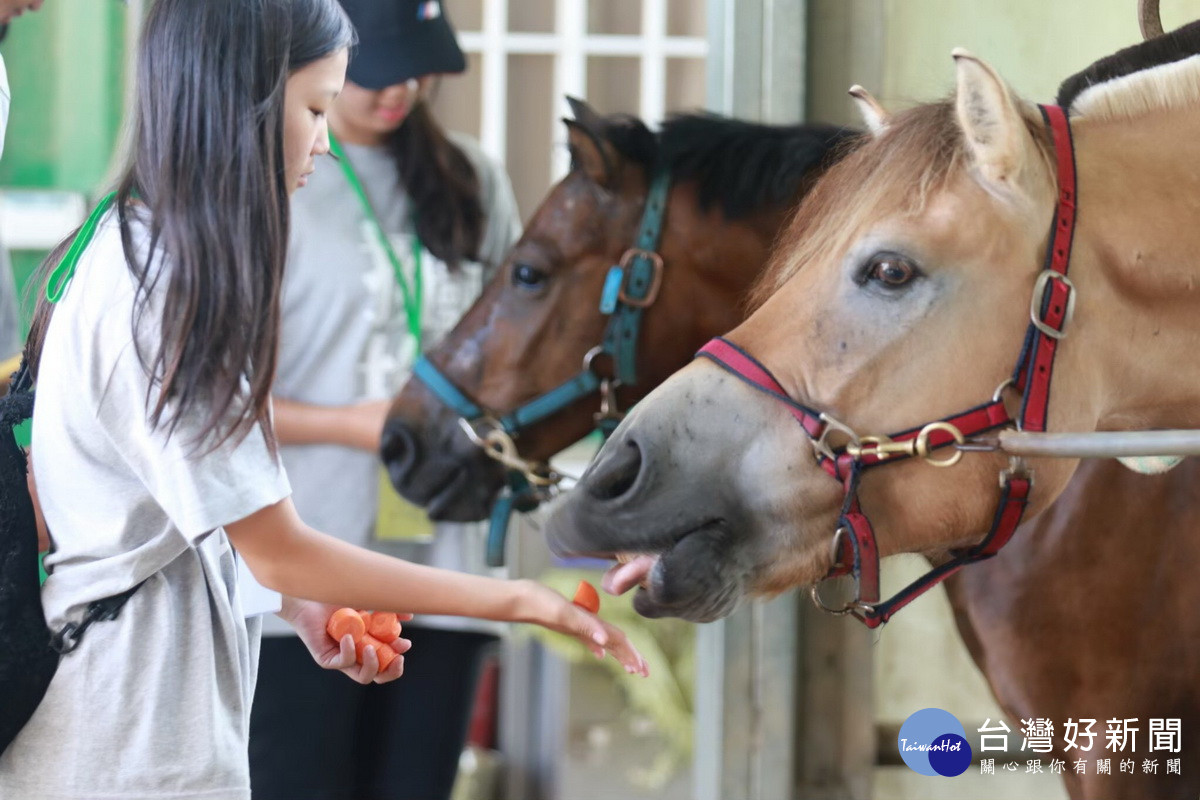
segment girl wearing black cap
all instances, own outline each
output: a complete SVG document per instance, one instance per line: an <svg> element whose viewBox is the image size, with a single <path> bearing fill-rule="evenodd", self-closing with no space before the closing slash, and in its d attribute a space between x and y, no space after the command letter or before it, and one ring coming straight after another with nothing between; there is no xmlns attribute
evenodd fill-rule
<svg viewBox="0 0 1200 800"><path fill-rule="evenodd" d="M276 425L300 516L349 541L426 563L483 574L486 536L483 524L433 523L382 485L378 453L384 417L391 398L407 378L420 344L436 341L458 321L520 233L519 218L508 177L470 138L443 133L424 98L434 75L464 71L465 60L440 3L411 0L341 0L361 36L349 62L347 86L331 110L330 125L340 162L325 162L293 202L294 229L283 293L283 324L275 399ZM251 733L252 781L256 800L323 798L442 800L450 795L465 739L481 661L500 629L475 620L420 617L404 627L415 648L406 658L405 679L385 686L357 686L318 670L286 627L267 620Z"/></svg>
<svg viewBox="0 0 1200 800"><path fill-rule="evenodd" d="M645 666L618 631L534 582L494 580L412 564L350 545L304 524L292 503L288 477L278 459L270 396L280 336L280 289L291 222L287 197L307 182L317 156L328 151L326 115L343 82L353 29L334 0L155 0L141 39L129 153L115 192L106 197L76 236L55 251L26 352L38 383L32 435L34 477L51 542L41 603L61 656L43 699L0 757L0 792L6 800L125 798L185 800L250 800L247 733L258 658L259 620L245 618L250 600L238 575L243 565L280 598L280 610L300 632L310 658L361 681L389 681L401 675L401 658L380 674L377 654L369 647L359 667L350 635L335 643L324 626L336 605L529 621L577 636L600 654L606 646L633 672Z"/></svg>

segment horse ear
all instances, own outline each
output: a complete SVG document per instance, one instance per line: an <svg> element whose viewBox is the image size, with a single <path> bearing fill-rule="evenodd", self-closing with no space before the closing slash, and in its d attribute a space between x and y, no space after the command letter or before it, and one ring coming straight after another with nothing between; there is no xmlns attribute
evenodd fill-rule
<svg viewBox="0 0 1200 800"><path fill-rule="evenodd" d="M890 115L866 89L859 85L854 85L849 89L849 93L854 100L865 125L870 133L877 136L885 130L890 120Z"/></svg>
<svg viewBox="0 0 1200 800"><path fill-rule="evenodd" d="M584 100L567 95L566 99L576 122L593 131L599 132L604 129L605 121L602 115L597 112Z"/></svg>
<svg viewBox="0 0 1200 800"><path fill-rule="evenodd" d="M579 169L594 183L603 188L610 188L614 177L614 163L610 149L597 134L578 122L564 119L568 132L568 145L572 162L572 169Z"/></svg>
<svg viewBox="0 0 1200 800"><path fill-rule="evenodd" d="M1022 102L1014 96L1003 80L990 66L963 49L957 47L953 52L957 70L956 116L974 165L987 188L1008 194L1015 190L1022 170L1033 151L1033 142L1020 109Z"/></svg>

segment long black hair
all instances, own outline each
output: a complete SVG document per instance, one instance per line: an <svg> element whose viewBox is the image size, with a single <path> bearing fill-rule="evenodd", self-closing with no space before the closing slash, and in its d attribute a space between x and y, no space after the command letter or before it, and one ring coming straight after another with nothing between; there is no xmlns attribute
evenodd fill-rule
<svg viewBox="0 0 1200 800"><path fill-rule="evenodd" d="M481 196L480 180L469 158L449 138L434 116L426 100L419 99L402 125L387 137L385 146L396 161L400 183L412 201L417 236L427 249L454 270L463 260L478 260L483 239L485 216Z"/></svg>
<svg viewBox="0 0 1200 800"><path fill-rule="evenodd" d="M288 238L289 206L283 149L283 116L286 81L293 71L354 44L354 29L336 0L156 0L146 19L139 49L136 98L124 166L115 193L125 257L138 286L132 323L138 355L159 393L146 396L152 425L166 424L170 434L184 417L199 417L212 447L261 423L272 449L276 444L269 418L269 396L275 373L280 321L280 290ZM35 366L50 309L41 302L26 351ZM161 340L148 344L138 333L144 315L160 308ZM144 218L149 240L148 256L137 252L132 224ZM65 249L62 245L47 261L56 263Z"/></svg>

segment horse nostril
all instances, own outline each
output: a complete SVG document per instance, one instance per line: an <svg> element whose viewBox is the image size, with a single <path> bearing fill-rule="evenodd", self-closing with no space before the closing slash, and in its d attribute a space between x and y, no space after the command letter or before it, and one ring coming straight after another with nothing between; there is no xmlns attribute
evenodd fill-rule
<svg viewBox="0 0 1200 800"><path fill-rule="evenodd" d="M614 500L625 494L634 486L642 467L642 453L636 442L630 440L595 467L587 483L587 492L598 500Z"/></svg>
<svg viewBox="0 0 1200 800"><path fill-rule="evenodd" d="M380 455L387 469L393 484L399 485L420 459L420 448L416 437L411 429L400 420L392 419L386 423L381 438Z"/></svg>

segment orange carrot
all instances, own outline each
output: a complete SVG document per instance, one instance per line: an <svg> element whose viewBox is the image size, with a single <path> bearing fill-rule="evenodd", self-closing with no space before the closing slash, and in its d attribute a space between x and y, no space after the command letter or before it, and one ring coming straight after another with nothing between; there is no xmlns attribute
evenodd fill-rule
<svg viewBox="0 0 1200 800"><path fill-rule="evenodd" d="M389 644L399 638L402 629L397 614L390 612L374 612L367 626L367 632L385 644Z"/></svg>
<svg viewBox="0 0 1200 800"><path fill-rule="evenodd" d="M370 634L365 634L356 644L357 662L363 664L364 651L366 646L371 646L375 648L379 663L380 672L384 671L398 655L391 646L380 641Z"/></svg>
<svg viewBox="0 0 1200 800"><path fill-rule="evenodd" d="M585 580L581 580L576 591L572 602L577 605L593 614L598 614L600 607L600 600L597 591L590 583Z"/></svg>
<svg viewBox="0 0 1200 800"><path fill-rule="evenodd" d="M359 613L355 610L350 608L342 608L335 611L331 616L327 624L327 631L330 637L339 642L346 634L350 634L357 644L366 633L366 625Z"/></svg>

